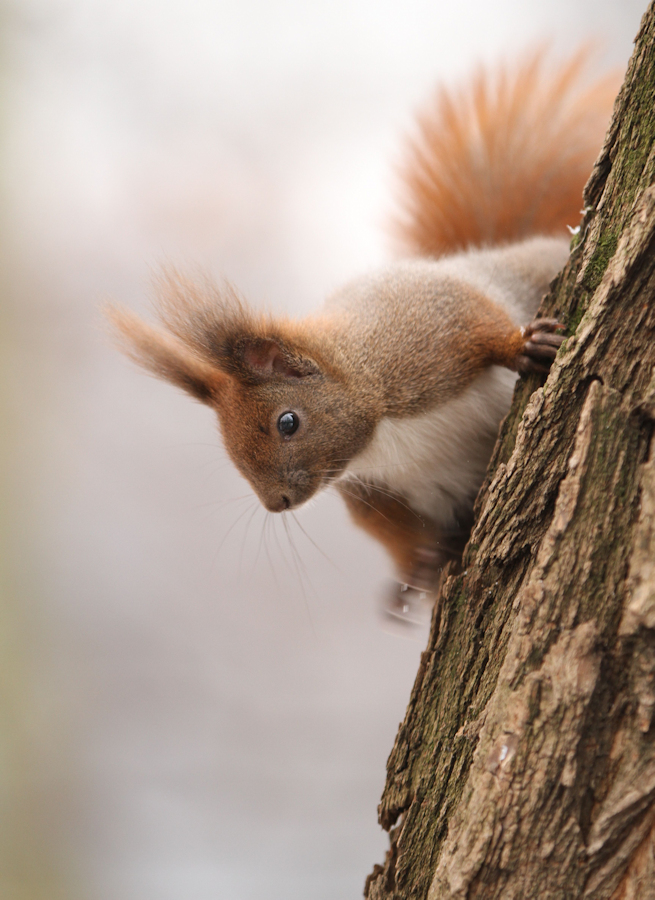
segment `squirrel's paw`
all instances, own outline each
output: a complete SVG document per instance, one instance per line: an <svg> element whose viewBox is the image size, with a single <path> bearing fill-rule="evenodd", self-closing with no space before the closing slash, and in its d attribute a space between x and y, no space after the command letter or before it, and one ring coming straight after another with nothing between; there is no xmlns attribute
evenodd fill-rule
<svg viewBox="0 0 655 900"><path fill-rule="evenodd" d="M442 549L438 549L437 545L425 544L416 548L411 571L407 573L407 582L410 586L419 591L436 592L439 587L442 570L447 558Z"/></svg>
<svg viewBox="0 0 655 900"><path fill-rule="evenodd" d="M393 583L382 598L382 612L386 620L405 626L417 626L429 624L430 617L435 597L433 593L419 590L404 583Z"/></svg>
<svg viewBox="0 0 655 900"><path fill-rule="evenodd" d="M525 341L521 351L516 360L516 370L522 375L533 373L547 373L558 350L564 340L564 336L556 332L565 327L556 319L543 318L534 320L521 330Z"/></svg>

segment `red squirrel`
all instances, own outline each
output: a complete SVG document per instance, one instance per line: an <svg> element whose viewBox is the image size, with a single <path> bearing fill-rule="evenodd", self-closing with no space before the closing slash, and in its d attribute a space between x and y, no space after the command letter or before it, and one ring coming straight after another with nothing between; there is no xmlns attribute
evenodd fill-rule
<svg viewBox="0 0 655 900"><path fill-rule="evenodd" d="M343 286L315 315L299 320L254 313L231 287L192 282L174 272L159 283L159 326L148 325L129 311L115 308L109 312L126 352L146 369L180 387L216 411L228 454L269 512L292 511L330 483L340 492L354 521L385 546L395 563L399 581L421 590L435 591L445 561L460 557L470 528L473 508L503 418L509 408L517 373L546 372L563 339L556 320L533 318L542 297L568 257L570 237L565 227L579 221L582 189L600 146L611 106L613 78L583 87L584 50L547 75L542 52L537 50L512 71L480 72L460 91L441 90L419 121L403 170L404 211L398 228L410 257Z"/></svg>

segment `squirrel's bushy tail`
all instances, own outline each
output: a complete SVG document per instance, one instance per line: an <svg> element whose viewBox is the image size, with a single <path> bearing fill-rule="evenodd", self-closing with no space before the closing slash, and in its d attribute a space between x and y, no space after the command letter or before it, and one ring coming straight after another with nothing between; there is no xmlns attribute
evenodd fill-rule
<svg viewBox="0 0 655 900"><path fill-rule="evenodd" d="M417 134L410 142L401 171L400 213L396 227L405 250L418 255L438 256L471 246L494 245L538 234L566 234L565 226L579 223L583 188L600 149L620 80L616 72L590 83L583 80L591 52L585 47L556 68L547 65L543 47L534 51L512 69L504 66L492 71L481 67L468 84L458 89L441 88L429 108L419 117Z"/></svg>

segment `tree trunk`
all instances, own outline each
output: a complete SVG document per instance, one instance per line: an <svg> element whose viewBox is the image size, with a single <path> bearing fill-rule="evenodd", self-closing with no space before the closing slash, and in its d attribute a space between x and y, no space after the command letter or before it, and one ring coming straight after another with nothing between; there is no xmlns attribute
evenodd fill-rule
<svg viewBox="0 0 655 900"><path fill-rule="evenodd" d="M585 215L571 258L543 305L541 315L558 316L570 334L543 388L528 380L518 385L511 412L505 422L477 506L477 521L464 557L463 573L445 579L406 715L389 758L387 782L379 810L381 824L392 832L385 866L376 866L365 887L368 900L475 898L602 898L647 900L655 896L655 453L651 447L655 411L655 10L652 4L645 16L603 149L585 191Z"/></svg>

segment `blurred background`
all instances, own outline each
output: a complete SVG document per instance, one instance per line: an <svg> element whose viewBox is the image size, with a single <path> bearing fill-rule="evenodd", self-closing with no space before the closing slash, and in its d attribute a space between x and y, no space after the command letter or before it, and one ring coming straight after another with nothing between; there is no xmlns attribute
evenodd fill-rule
<svg viewBox="0 0 655 900"><path fill-rule="evenodd" d="M312 309L340 282L391 257L387 226L393 210L393 169L413 116L439 80L455 81L477 61L504 59L545 38L562 55L590 37L599 40L598 68L626 65L645 0L495 0L494 4L376 0L7 0L1 5L3 176L1 355L3 561L0 580L0 894L6 900L343 900L360 896L366 875L388 846L375 816L389 753L408 698L427 629L388 630L379 609L391 571L381 551L351 527L336 496L321 496L285 527L280 517L268 517L225 459L210 411L136 370L113 349L102 324L101 307L110 298L146 314L150 275L165 261L226 276L256 305L297 313Z"/></svg>

